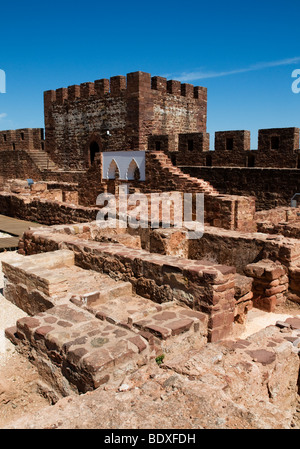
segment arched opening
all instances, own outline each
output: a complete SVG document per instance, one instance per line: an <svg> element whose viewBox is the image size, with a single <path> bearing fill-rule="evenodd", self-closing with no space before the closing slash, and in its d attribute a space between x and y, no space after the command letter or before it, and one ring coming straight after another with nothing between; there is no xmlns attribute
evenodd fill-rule
<svg viewBox="0 0 300 449"><path fill-rule="evenodd" d="M110 164L108 169L107 178L110 179L118 179L119 177L119 169L117 164L115 160L113 159Z"/></svg>
<svg viewBox="0 0 300 449"><path fill-rule="evenodd" d="M137 181L140 180L140 172L137 164L135 160L133 159L132 159L128 167L127 174L127 180L133 180Z"/></svg>
<svg viewBox="0 0 300 449"><path fill-rule="evenodd" d="M96 154L98 154L100 153L100 149L98 143L94 141L90 143L90 162L92 165L95 159Z"/></svg>

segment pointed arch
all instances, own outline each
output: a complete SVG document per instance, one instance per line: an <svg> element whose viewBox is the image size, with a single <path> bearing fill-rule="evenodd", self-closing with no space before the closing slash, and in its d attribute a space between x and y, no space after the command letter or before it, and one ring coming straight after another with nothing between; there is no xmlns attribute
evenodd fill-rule
<svg viewBox="0 0 300 449"><path fill-rule="evenodd" d="M90 144L89 148L90 154L90 163L93 164L95 159L96 155L100 153L100 149L98 143L96 141L92 141Z"/></svg>
<svg viewBox="0 0 300 449"><path fill-rule="evenodd" d="M138 165L135 159L133 158L130 163L127 170L127 177L126 175L127 180L139 180L140 178L140 173Z"/></svg>
<svg viewBox="0 0 300 449"><path fill-rule="evenodd" d="M100 135L97 135L99 134L92 132L94 133L90 134L86 142L84 156L85 164L87 168L92 167L95 162L99 160L100 162L100 155L103 150L103 146Z"/></svg>
<svg viewBox="0 0 300 449"><path fill-rule="evenodd" d="M112 160L109 166L107 174L107 179L115 179L119 178L119 174L120 174L118 165L117 164L115 160L116 159L112 159Z"/></svg>

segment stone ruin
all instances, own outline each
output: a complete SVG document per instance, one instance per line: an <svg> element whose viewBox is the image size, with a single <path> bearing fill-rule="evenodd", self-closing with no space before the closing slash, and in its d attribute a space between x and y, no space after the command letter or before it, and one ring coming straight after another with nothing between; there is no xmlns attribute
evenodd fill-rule
<svg viewBox="0 0 300 449"><path fill-rule="evenodd" d="M5 280L3 296L27 314L4 332L6 336L36 367L46 384L51 401L60 403L63 397L74 397L74 406L79 407L90 400L87 392L105 397L118 408L118 395L126 378L133 398L142 378L165 394L171 384L178 393L178 407L184 410L187 405L182 398L187 395L196 408L205 400L212 412L196 421L198 427L287 428L298 426L300 326L300 273L299 208L277 192L273 196L245 188L220 192L213 170L223 169L225 160L246 176L251 167L261 184L265 169L283 175L285 163L290 171L298 168L299 132L296 128L261 130L256 161L261 167L250 166L250 137L247 131L216 132L216 153L209 155L209 140L206 131L206 89L137 72L128 75L45 92L45 134L37 129L0 132L1 187L0 198L1 214L40 223L41 227L29 229L21 236L17 254L1 261ZM203 228L199 238L190 238L187 222L177 227L174 218L177 207L171 205L171 219L168 227L163 227L163 206L156 219L160 226L127 226L132 211L129 206L125 218L117 208L116 213L124 226L100 225L97 216L103 206L96 201L99 194L109 194L118 200L121 187L125 189L127 202L132 194L142 194L152 207L153 194L188 193L194 202L200 192L204 197ZM287 318L245 338L251 312L256 310L272 314L287 313ZM174 426L172 396L168 393L164 426ZM145 392L146 413L158 413ZM299 186L291 176L288 192L296 192ZM213 400L221 387L223 406ZM271 164L275 153L280 155L278 166ZM159 429L158 415L151 423ZM236 393L238 389L246 391L243 398ZM98 416L107 412L105 403ZM192 427L195 422L187 420L186 427ZM281 207L273 207L276 197ZM112 425L119 426L118 415ZM139 426L146 425L141 416Z"/></svg>

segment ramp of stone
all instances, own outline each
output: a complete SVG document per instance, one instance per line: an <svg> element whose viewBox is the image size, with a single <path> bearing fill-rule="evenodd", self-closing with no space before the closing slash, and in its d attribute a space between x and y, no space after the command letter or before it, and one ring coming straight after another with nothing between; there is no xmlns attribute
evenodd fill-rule
<svg viewBox="0 0 300 449"><path fill-rule="evenodd" d="M99 320L86 311L80 309L71 303L57 306L31 317L26 317L18 320L15 327L6 330L6 335L13 343L18 345L20 350L32 359L38 368L42 368L44 377L51 376L52 385L60 390L62 383L60 379L63 375L78 392L84 392L95 389L100 385L109 381L122 380L125 374L132 372L138 368L138 363L143 359L147 359L149 352L148 342L141 336L134 333L128 329L123 329L105 321ZM70 392L62 391L66 394Z"/></svg>

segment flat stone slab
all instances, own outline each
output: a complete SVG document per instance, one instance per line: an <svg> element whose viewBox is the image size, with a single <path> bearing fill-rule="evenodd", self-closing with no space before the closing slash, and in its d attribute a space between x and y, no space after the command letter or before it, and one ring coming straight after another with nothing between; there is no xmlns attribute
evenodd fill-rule
<svg viewBox="0 0 300 449"><path fill-rule="evenodd" d="M133 321L133 326L143 331L147 331L164 340L170 337L189 331L194 332L198 332L201 327L202 332L205 325L207 327L207 315L200 312L185 308L177 305L171 307L158 313L153 313L141 320Z"/></svg>
<svg viewBox="0 0 300 449"><path fill-rule="evenodd" d="M80 298L84 303L86 295L90 293L99 292L98 298L91 299L90 303L101 303L107 301L107 300L116 298L121 295L130 295L132 292L132 285L130 282L116 281L107 275L91 270L85 270L77 266L74 266L69 268L67 267L60 270L60 272L68 281L68 294Z"/></svg>
<svg viewBox="0 0 300 449"><path fill-rule="evenodd" d="M286 323L288 323L292 329L300 329L300 318L296 317L290 317L292 318L287 318L285 322Z"/></svg>
<svg viewBox="0 0 300 449"><path fill-rule="evenodd" d="M134 371L137 367L136 363L142 355L148 359L148 343L144 338L128 329L123 329L105 321L104 322L94 317L89 313L70 303L53 307L46 312L40 313L32 317L25 317L17 321L15 330L8 330L6 334L14 343L27 344L29 348L33 348L39 357L46 359L61 370L70 383L76 386L81 393L94 389L113 378L115 371L126 373Z"/></svg>
<svg viewBox="0 0 300 449"><path fill-rule="evenodd" d="M196 332L200 330L205 333L205 326L207 326L208 317L203 313L186 308L179 305L174 301L161 304L157 304L150 300L137 295L123 296L90 307L86 306L75 297L71 298L71 302L84 308L98 318L126 328L139 330L145 332L149 332L160 339L165 339L189 331Z"/></svg>

